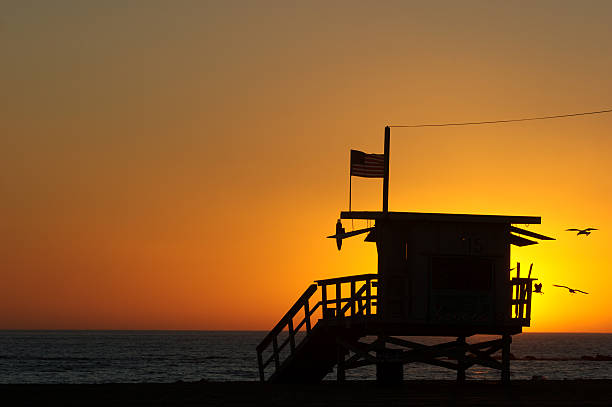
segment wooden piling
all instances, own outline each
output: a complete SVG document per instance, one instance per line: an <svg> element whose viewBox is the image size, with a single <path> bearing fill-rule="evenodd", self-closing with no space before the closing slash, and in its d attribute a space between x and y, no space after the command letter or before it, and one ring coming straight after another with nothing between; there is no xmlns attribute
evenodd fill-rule
<svg viewBox="0 0 612 407"><path fill-rule="evenodd" d="M461 384L465 383L466 377L466 364L465 362L466 338L462 336L457 338L458 351L457 366L457 384Z"/></svg>
<svg viewBox="0 0 612 407"><path fill-rule="evenodd" d="M502 383L506 384L510 384L510 346L512 341L512 337L508 334L504 334L502 337L503 344L502 351L502 362L501 377Z"/></svg>

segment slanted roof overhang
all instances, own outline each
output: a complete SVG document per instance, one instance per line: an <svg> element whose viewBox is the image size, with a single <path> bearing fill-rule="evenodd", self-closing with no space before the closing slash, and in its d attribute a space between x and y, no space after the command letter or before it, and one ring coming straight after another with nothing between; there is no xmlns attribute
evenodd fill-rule
<svg viewBox="0 0 612 407"><path fill-rule="evenodd" d="M366 219L379 220L404 221L444 222L492 223L515 224L541 224L541 217L531 216L517 216L495 215L459 214L431 213L405 212L386 212L388 213L373 211L353 211L349 212L343 211L340 216L341 219Z"/></svg>

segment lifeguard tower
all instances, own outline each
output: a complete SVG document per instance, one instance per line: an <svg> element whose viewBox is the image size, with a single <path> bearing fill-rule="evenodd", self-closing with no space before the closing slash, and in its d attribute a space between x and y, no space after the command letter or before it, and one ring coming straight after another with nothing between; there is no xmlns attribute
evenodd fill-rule
<svg viewBox="0 0 612 407"><path fill-rule="evenodd" d="M510 380L510 347L512 335L521 333L524 326L530 326L532 286L531 270L526 278L520 278L520 264L515 277L511 278L510 253L512 245L523 246L553 239L512 225L541 224L541 217L399 212L389 212L387 202L388 189L389 127L385 131L385 151L383 159L383 212L341 212L340 219L365 219L375 222L371 227L346 233L339 219L334 237L340 250L343 238L367 233L365 241L376 244L378 255L378 273L348 276L314 281L257 348L260 380L276 382L314 382L322 380L335 366L338 380L345 380L345 370L375 364L377 379L381 381L401 381L403 377L403 364L415 362L425 363L456 370L458 382L465 381L465 369L478 365L500 370L503 383ZM431 346L405 339L406 336L436 336L457 338L451 341ZM496 335L500 338L478 343L467 343L466 338L478 334ZM501 361L493 355L501 349ZM376 339L365 342L366 337Z"/></svg>

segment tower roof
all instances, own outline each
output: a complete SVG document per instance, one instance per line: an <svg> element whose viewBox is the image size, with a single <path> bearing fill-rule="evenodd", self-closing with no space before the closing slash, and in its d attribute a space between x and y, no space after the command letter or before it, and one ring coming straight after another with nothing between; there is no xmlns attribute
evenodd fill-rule
<svg viewBox="0 0 612 407"><path fill-rule="evenodd" d="M446 222L490 223L519 224L541 224L541 217L535 216L486 215L474 214L425 213L413 212L394 212L366 211L353 211L349 212L343 211L340 216L341 219L362 219L402 221Z"/></svg>

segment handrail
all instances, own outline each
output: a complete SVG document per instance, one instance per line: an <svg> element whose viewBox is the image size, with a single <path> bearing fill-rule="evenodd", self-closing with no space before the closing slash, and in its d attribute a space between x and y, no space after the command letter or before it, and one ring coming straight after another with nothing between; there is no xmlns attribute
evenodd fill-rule
<svg viewBox="0 0 612 407"><path fill-rule="evenodd" d="M327 279L315 280L315 281L319 286L326 285L330 285L339 283L343 283L356 281L360 281L370 279L377 279L379 274L373 273L367 273L369 274L354 275Z"/></svg>
<svg viewBox="0 0 612 407"><path fill-rule="evenodd" d="M293 327L293 332L297 332L305 322L309 321L309 317L313 314L320 305L319 301L312 309L307 317L294 328ZM276 347L276 353L280 353L281 350L290 342L295 340L294 336L290 334L282 343ZM267 367L269 363L277 357L277 355L273 353L263 364L263 368ZM292 354L295 349L295 342L292 349ZM309 330L307 328L307 333Z"/></svg>
<svg viewBox="0 0 612 407"><path fill-rule="evenodd" d="M309 300L319 287L315 284L311 284L306 290L269 333L264 338L256 348L258 363L260 380L265 382L265 369L273 360L275 363L275 369L278 370L281 364L280 353L285 346L289 343L291 355L295 352L297 345L295 339L295 335L302 326L306 325L306 334L309 335L312 329L310 318L320 305L319 301L311 310ZM304 309L304 319L294 327L293 322L293 317L302 309ZM263 356L263 352L270 344L272 342L272 355L264 363ZM278 341L278 335L283 331L286 326L289 332L288 336L279 346Z"/></svg>
<svg viewBox="0 0 612 407"><path fill-rule="evenodd" d="M314 314L318 307L322 305L320 301L315 304L315 305L308 313L305 317L294 329L295 332L298 332L301 327L305 324L307 325L307 331L308 333L311 329L310 319L309 317Z"/></svg>
<svg viewBox="0 0 612 407"><path fill-rule="evenodd" d="M287 321L293 317L302 307L305 301L306 301L316 292L317 288L317 284L311 284L308 288L276 325L266 336L256 348L258 352L263 350L269 345L273 338L279 334L287 324Z"/></svg>

